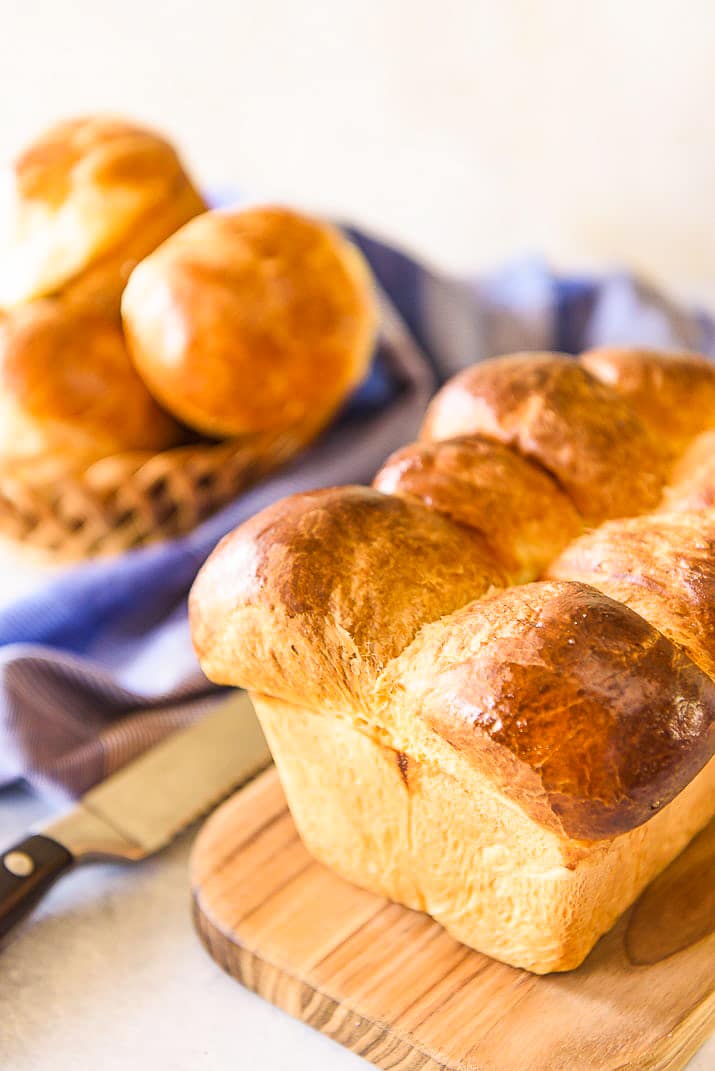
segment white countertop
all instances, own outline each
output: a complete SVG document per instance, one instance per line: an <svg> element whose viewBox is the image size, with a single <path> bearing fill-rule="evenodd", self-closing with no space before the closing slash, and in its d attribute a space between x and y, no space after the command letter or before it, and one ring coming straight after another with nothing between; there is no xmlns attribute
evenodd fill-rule
<svg viewBox="0 0 715 1071"><path fill-rule="evenodd" d="M187 870L192 834L185 835L160 857L136 866L90 864L61 880L27 923L0 953L0 1068L4 1071L107 1071L188 1071L251 1068L312 1071L320 1066L338 1071L368 1067L367 1063L253 995L221 971L205 952L191 926ZM47 807L22 790L0 792L0 846L24 832L28 824L42 817Z"/></svg>
<svg viewBox="0 0 715 1071"><path fill-rule="evenodd" d="M193 930L189 912L188 859L193 834L187 834L157 858L136 866L90 865L64 878L0 954L0 1069L6 1071L125 1071L129 1065L136 1071L221 1071L243 1067L271 1071L356 1070L369 1064L260 999L222 972L205 952ZM0 846L9 842L46 813L46 805L19 788L0 793ZM714 1071L715 1037L692 1059L687 1071Z"/></svg>

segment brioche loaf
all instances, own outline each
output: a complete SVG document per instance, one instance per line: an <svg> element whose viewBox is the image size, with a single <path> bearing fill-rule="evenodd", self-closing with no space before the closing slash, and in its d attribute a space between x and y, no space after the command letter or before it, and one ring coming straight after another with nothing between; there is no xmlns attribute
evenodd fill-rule
<svg viewBox="0 0 715 1071"><path fill-rule="evenodd" d="M129 345L138 370L157 398L179 419L211 436L236 436L308 426L315 432L326 424L352 388L364 377L374 348L376 309L370 272L359 251L332 227L284 208L266 207L207 213L189 223L134 269L123 297L122 310Z"/></svg>
<svg viewBox="0 0 715 1071"><path fill-rule="evenodd" d="M457 376L438 393L427 414L420 443L397 452L376 477L374 491L341 488L285 499L227 536L200 571L189 599L193 637L201 665L212 680L251 689L299 830L312 853L352 881L435 917L458 939L491 956L538 973L574 968L651 879L678 854L715 811L715 509L692 507L694 479L701 502L713 491L712 435L715 430L715 367L701 357L612 350L575 359L556 354L520 354L488 361ZM666 400L672 395L680 412L671 416Z"/></svg>

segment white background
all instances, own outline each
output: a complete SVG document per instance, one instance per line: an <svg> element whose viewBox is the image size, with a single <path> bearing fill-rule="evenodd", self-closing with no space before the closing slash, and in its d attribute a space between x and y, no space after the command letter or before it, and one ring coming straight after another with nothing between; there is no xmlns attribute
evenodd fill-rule
<svg viewBox="0 0 715 1071"><path fill-rule="evenodd" d="M175 137L203 181L335 210L394 235L447 266L482 267L524 250L543 252L559 265L616 262L641 268L656 279L715 301L715 63L715 7L710 0L305 0L23 0L3 0L0 39L0 155L58 116L107 109L157 123Z"/></svg>
<svg viewBox="0 0 715 1071"><path fill-rule="evenodd" d="M337 213L378 229L451 269L483 268L525 251L543 253L559 268L616 263L638 268L663 285L715 305L715 62L715 7L710 0L348 0L290 2L245 0L0 0L0 155L6 155L52 119L105 109L154 123L175 137L204 187L232 187ZM4 1071L111 1071L128 1066L176 1071L244 1067L343 1068L367 1066L249 995L215 968L194 939L188 918L187 838L163 858L132 872L106 868L67 879L23 935L0 956L0 1068ZM0 794L0 841L44 809L26 795ZM698 1057L698 1069L713 1068L715 1049Z"/></svg>

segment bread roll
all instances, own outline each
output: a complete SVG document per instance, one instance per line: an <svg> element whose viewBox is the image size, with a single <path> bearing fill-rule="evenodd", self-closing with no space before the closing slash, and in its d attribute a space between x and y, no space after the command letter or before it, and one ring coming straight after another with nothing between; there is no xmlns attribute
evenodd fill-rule
<svg viewBox="0 0 715 1071"><path fill-rule="evenodd" d="M157 134L121 120L104 117L89 117L58 123L21 153L0 175L0 308L7 308L43 296L71 290L75 296L99 301L116 310L124 284L133 266L180 226L205 208L172 147Z"/></svg>
<svg viewBox="0 0 715 1071"><path fill-rule="evenodd" d="M478 435L506 444L545 468L558 482L586 521L593 524L612 517L642 512L655 507L661 495L667 471L660 447L628 403L612 388L601 383L570 357L551 353L525 353L496 358L470 368L454 377L438 392L429 407L420 436L426 441Z"/></svg>
<svg viewBox="0 0 715 1071"><path fill-rule="evenodd" d="M82 463L118 452L129 450L158 450L177 444L185 434L178 424L157 405L137 373L127 353L119 319L100 308L77 305L66 300L48 298L26 304L0 315L0 462L49 454Z"/></svg>
<svg viewBox="0 0 715 1071"><path fill-rule="evenodd" d="M316 429L326 424L352 388L365 376L372 353L376 327L376 306L369 270L356 248L331 227L283 208L255 208L242 211L207 213L188 224L139 265L132 274L121 304L125 327L135 365L157 398L182 421L211 436L236 436L306 425Z"/></svg>

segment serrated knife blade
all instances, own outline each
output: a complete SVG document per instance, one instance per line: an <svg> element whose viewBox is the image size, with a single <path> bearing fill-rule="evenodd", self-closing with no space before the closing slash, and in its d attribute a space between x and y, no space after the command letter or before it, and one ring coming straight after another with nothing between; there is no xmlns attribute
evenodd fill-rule
<svg viewBox="0 0 715 1071"><path fill-rule="evenodd" d="M72 810L42 825L0 856L0 938L19 920L61 874L76 864L98 859L141 860L163 848L181 831L210 810L231 791L269 765L271 756L247 694L236 690L193 726L176 732L88 792Z"/></svg>

